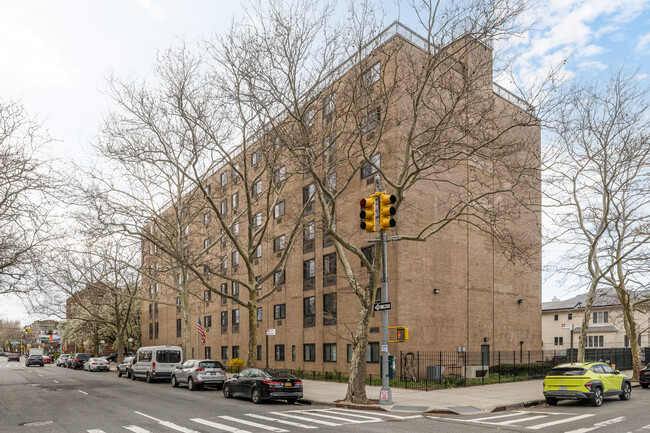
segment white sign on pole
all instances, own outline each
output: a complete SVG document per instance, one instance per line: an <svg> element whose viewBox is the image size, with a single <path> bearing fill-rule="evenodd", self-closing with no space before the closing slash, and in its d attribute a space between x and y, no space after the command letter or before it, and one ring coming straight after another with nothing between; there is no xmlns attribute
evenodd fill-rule
<svg viewBox="0 0 650 433"><path fill-rule="evenodd" d="M266 335L276 335L276 331L273 327L272 329L267 329L266 331Z"/></svg>
<svg viewBox="0 0 650 433"><path fill-rule="evenodd" d="M386 352L387 354L388 350L388 345L383 345L381 346L382 352Z"/></svg>
<svg viewBox="0 0 650 433"><path fill-rule="evenodd" d="M572 330L573 328L573 324L563 324L561 325L562 329L567 329Z"/></svg>

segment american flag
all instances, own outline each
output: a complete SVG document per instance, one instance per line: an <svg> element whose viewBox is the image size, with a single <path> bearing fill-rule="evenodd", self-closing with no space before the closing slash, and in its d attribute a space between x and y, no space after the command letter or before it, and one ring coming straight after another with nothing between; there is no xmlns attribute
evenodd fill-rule
<svg viewBox="0 0 650 433"><path fill-rule="evenodd" d="M205 335L203 328L201 324L200 318L199 316L197 326L197 330L200 336L201 336L202 344L203 345L205 345L206 342Z"/></svg>

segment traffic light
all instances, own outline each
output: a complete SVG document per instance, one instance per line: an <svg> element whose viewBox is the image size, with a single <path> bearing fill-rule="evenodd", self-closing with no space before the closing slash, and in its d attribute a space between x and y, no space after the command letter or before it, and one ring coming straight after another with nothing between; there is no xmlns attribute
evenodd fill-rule
<svg viewBox="0 0 650 433"><path fill-rule="evenodd" d="M389 340L389 343L399 343L407 341L409 339L409 335L408 328L407 328L403 326L390 326L387 328L391 329L395 329L396 331L396 340Z"/></svg>
<svg viewBox="0 0 650 433"><path fill-rule="evenodd" d="M360 201L360 205L362 209L360 213L360 217L362 220L360 224L361 228L370 233L375 231L375 200L374 196L370 196L372 197L365 198Z"/></svg>
<svg viewBox="0 0 650 433"><path fill-rule="evenodd" d="M392 227L395 227L396 223L395 219L392 216L395 215L396 211L395 207L393 206L397 199L395 195L390 195L382 192L380 196L380 209L379 213L380 229L383 230L388 230Z"/></svg>

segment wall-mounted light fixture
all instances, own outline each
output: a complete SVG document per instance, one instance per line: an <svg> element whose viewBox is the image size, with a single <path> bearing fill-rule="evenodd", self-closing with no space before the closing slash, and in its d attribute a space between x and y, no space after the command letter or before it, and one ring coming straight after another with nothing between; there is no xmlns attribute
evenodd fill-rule
<svg viewBox="0 0 650 433"><path fill-rule="evenodd" d="M525 299L520 299L516 302L518 302L518 304L523 304L525 301Z"/></svg>
<svg viewBox="0 0 650 433"><path fill-rule="evenodd" d="M489 342L489 338L487 337L486 337L482 340L485 342Z"/></svg>
<svg viewBox="0 0 650 433"><path fill-rule="evenodd" d="M434 294L437 295L441 292L440 291L438 288L434 288L433 291Z"/></svg>

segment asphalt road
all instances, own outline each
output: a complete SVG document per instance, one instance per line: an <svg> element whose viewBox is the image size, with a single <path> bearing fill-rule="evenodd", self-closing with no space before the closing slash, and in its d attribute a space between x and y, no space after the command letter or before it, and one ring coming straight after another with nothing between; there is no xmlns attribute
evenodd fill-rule
<svg viewBox="0 0 650 433"><path fill-rule="evenodd" d="M497 413L459 416L423 416L415 414L358 411L314 405L289 405L284 402L269 402L259 405L243 399L225 399L220 391L208 388L191 393L186 387L172 388L169 382L150 384L118 377L114 372L95 372L75 371L50 365L43 367L25 367L23 363L9 362L0 357L0 432L134 432L138 433L177 432L299 432L318 429L328 432L462 432L529 431L583 433L590 432L650 432L650 391L635 387L631 400L626 402L608 398L601 408L594 408L585 403L564 402L555 407L539 407Z"/></svg>

